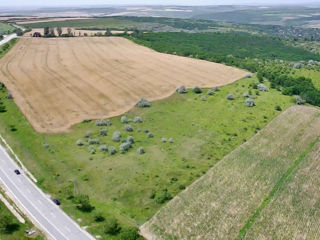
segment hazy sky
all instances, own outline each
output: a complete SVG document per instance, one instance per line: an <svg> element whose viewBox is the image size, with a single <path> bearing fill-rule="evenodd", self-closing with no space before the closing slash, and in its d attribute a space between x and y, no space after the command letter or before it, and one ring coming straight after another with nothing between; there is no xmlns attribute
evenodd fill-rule
<svg viewBox="0 0 320 240"><path fill-rule="evenodd" d="M56 6L89 5L97 5L95 4L104 5L115 5L119 4L126 5L124 4L133 5L145 4L170 5L231 5L259 5L282 4L305 4L306 2L311 3L316 3L319 1L313 0L81 0L20 0L0 0L0 7L9 6Z"/></svg>

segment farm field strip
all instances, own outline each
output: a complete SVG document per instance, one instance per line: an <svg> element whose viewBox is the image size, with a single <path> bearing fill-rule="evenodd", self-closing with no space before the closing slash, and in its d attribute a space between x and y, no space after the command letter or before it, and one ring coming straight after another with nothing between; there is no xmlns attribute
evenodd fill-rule
<svg viewBox="0 0 320 240"><path fill-rule="evenodd" d="M171 95L179 85L209 87L228 84L245 76L247 72L234 68L215 63L159 53L133 43L127 39L111 37L106 38L48 39L21 39L17 45L4 57L0 61L0 77L13 95L16 103L35 129L40 132L60 132L67 131L70 126L85 119L96 119L118 115L128 111L142 97L152 100L162 99Z"/></svg>
<svg viewBox="0 0 320 240"><path fill-rule="evenodd" d="M255 136L246 143L232 152L223 159L205 175L198 180L177 196L140 228L142 234L149 240L162 239L235 239L245 224L269 195L273 188L285 174L316 139L320 134L320 112L317 108L305 107L291 107L275 119Z"/></svg>
<svg viewBox="0 0 320 240"><path fill-rule="evenodd" d="M248 231L244 239L255 239L259 238L268 239L320 239L320 234L319 227L320 222L319 199L319 188L320 184L319 180L320 170L320 143L318 140L303 161L293 172L293 173L284 183L268 206L264 209Z"/></svg>

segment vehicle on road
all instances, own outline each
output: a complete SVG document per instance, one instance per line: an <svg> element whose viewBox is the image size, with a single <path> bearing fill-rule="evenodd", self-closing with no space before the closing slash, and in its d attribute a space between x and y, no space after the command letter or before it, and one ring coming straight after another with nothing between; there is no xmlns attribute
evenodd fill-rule
<svg viewBox="0 0 320 240"><path fill-rule="evenodd" d="M14 172L18 175L20 175L21 174L19 170L17 169L15 169Z"/></svg>
<svg viewBox="0 0 320 240"><path fill-rule="evenodd" d="M59 206L61 204L59 200L57 199L53 199L53 202L57 205Z"/></svg>

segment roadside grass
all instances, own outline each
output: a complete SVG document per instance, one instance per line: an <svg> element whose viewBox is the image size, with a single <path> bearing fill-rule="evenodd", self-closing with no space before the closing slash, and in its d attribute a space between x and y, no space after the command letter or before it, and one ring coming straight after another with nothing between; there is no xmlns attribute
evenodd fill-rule
<svg viewBox="0 0 320 240"><path fill-rule="evenodd" d="M69 133L57 134L40 134L35 132L12 100L6 98L7 94L6 90L0 91L0 97L7 111L0 114L0 131L26 166L36 177L39 181L39 185L44 191L61 200L63 209L83 226L89 226L88 231L95 234L99 234L106 237L103 231L104 222L94 222L95 211L101 211L105 218L116 217L122 226L139 226L149 219L170 197L161 201L165 188L173 197L205 173L227 154L250 138L261 129L272 119L281 112L274 109L279 105L283 110L294 104L292 98L284 95L273 89L268 92L260 92L256 95L257 90L252 88L252 83L258 82L255 76L251 78L246 78L229 85L223 87L212 96L207 96L207 101L202 101L201 97L206 95L207 90L198 95L191 92L183 95L176 94L164 100L153 102L151 108L134 108L126 114L130 120L137 116L141 116L143 120L141 124L130 122L135 131L127 134L124 130L124 125L120 121L120 116L111 119L112 126L104 127L96 127L94 121L86 121L73 127ZM118 153L113 156L99 151L98 146L94 146L96 154L89 154L89 145L76 146L76 141L81 138L84 143L88 142L84 136L88 131L92 131L92 138L98 138L101 144L111 145L117 147ZM130 135L135 139L134 147L124 154L119 153L119 144L111 141L112 133L117 130L121 130L123 140ZM80 194L90 195L90 202L96 208L92 213L80 212L70 197ZM255 96L256 107L249 108L244 105L243 92L250 92ZM107 128L108 136L98 136L101 128ZM142 155L137 154L137 148L141 146L145 148L146 153ZM227 93L232 93L235 97L234 102L226 99ZM173 138L173 143L162 143L161 138ZM145 129L147 129L154 134L154 138L148 138ZM106 239L118 239L108 235ZM142 132L136 132L139 127Z"/></svg>
<svg viewBox="0 0 320 240"><path fill-rule="evenodd" d="M251 229L250 227L260 215L263 220L262 212L273 200L278 191L296 168L305 158L314 145L320 133L320 112L318 108L296 106L288 109L252 138L223 159L205 175L172 200L140 228L144 236L153 239L233 239L244 237L247 229L254 230L253 224ZM299 221L299 215L295 218L285 221L273 222L277 224ZM258 239L262 236L257 234L252 239ZM279 237L269 239L281 239L285 233ZM271 232L266 232L265 236L269 236ZM301 234L308 233L306 229ZM313 228L319 226L315 224Z"/></svg>
<svg viewBox="0 0 320 240"><path fill-rule="evenodd" d="M12 33L10 32L14 32L12 31L15 30L15 28L8 24L0 22L0 35Z"/></svg>
<svg viewBox="0 0 320 240"><path fill-rule="evenodd" d="M319 176L320 172L320 142L318 141L313 147L299 166L293 170L292 174L284 181L268 206L264 208L260 215L255 221L247 232L245 239L255 239L259 238L268 239L319 239L320 235L319 226L320 222L319 193L320 180Z"/></svg>
<svg viewBox="0 0 320 240"><path fill-rule="evenodd" d="M32 224L31 223L27 221L26 224L21 224L15 217L6 207L3 203L4 202L0 201L0 220L1 218L2 217L7 216L12 220L10 224L6 230L1 230L0 228L0 239L3 240L19 240L26 239L25 235L25 231L26 229L30 229L32 228ZM34 237L31 239L39 240L44 239L40 236L36 236L38 237Z"/></svg>

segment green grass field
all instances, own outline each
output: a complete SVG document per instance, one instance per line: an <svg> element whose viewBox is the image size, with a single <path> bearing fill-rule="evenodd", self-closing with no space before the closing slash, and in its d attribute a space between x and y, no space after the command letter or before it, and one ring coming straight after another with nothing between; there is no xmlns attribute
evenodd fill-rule
<svg viewBox="0 0 320 240"><path fill-rule="evenodd" d="M15 31L15 28L8 24L0 22L0 35L11 33L14 29Z"/></svg>
<svg viewBox="0 0 320 240"><path fill-rule="evenodd" d="M88 225L90 232L103 235L103 223L94 223L93 218L95 211L101 211L106 218L113 216L117 218L123 226L137 226L142 224L163 206L164 189L174 196L201 176L227 154L249 139L272 119L280 113L274 108L279 105L283 110L293 104L292 98L284 95L273 89L268 92L259 92L256 100L256 106L252 108L245 107L242 94L249 91L256 96L256 90L248 86L257 81L255 77L240 80L230 85L222 87L214 96L207 96L207 101L202 101L201 97L207 93L197 95L191 92L184 95L175 94L167 99L154 102L152 108L142 109L135 108L127 113L128 118L132 119L137 115L142 116L143 124L130 123L135 131L129 134L124 132L124 124L120 123L120 117L111 118L113 125L107 128L109 136L103 137L99 136L99 132L102 127L96 127L94 122L87 122L79 124L73 127L70 133L60 134L40 134L35 132L12 100L5 98L7 93L4 89L0 94L0 98L7 111L0 114L0 131L27 167L39 179L39 185L44 191L61 200L63 209L75 219L82 218L81 225ZM79 138L86 142L84 136L88 131L92 131L92 137L100 139L100 144L112 145L119 148L119 144L111 141L112 133L120 129L124 138L131 134L135 140L134 148L125 154L118 153L114 156L99 151L98 146L94 146L97 154L91 155L87 145L80 147L76 146L76 142ZM67 197L78 194L88 194L96 210L91 213L85 213L77 210L74 202ZM145 148L147 154L141 155L137 154L137 149L140 145ZM154 134L154 138L148 138L143 129L147 129ZM173 138L173 143L162 143L161 138ZM227 93L232 93L236 99L232 101L226 99ZM142 132L136 132L139 127ZM112 239L109 235L106 239Z"/></svg>
<svg viewBox="0 0 320 240"><path fill-rule="evenodd" d="M312 81L314 85L317 89L320 89L320 71L306 69L304 68L300 69L297 69L293 70L293 75L298 77L303 76L312 79Z"/></svg>
<svg viewBox="0 0 320 240"><path fill-rule="evenodd" d="M148 222L141 228L142 232L151 239L266 239L299 239L291 238L284 232L272 238L273 230L279 228L284 229L286 225L294 229L294 223L306 215L298 213L293 218L287 217L287 221L282 221L277 212L282 210L282 216L287 216L292 208L288 206L272 208L274 198L284 186L295 170L299 171L299 165L307 161L306 157L319 142L320 128L320 112L318 108L297 106L288 109L246 143L224 158L205 175L176 197L163 208ZM264 236L259 235L259 231L252 237L246 233L255 231L255 222L260 218L268 226L273 226L278 219L281 223L273 229L266 229ZM308 228L301 229L301 233L308 234L308 230L318 230L318 224L314 220ZM296 187L293 182L290 186L293 193L297 193L302 188ZM317 191L309 191L309 197L316 199ZM265 208L270 208L271 215L263 216ZM281 194L283 201L279 203L284 205L288 195ZM272 216L275 220L270 222L264 218ZM294 178L297 183L304 180ZM313 172L320 172L316 168ZM304 170L304 177L308 175ZM312 221L313 215L308 219ZM300 196L301 202L304 197ZM260 224L261 229L265 226Z"/></svg>

